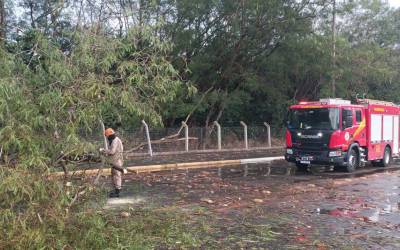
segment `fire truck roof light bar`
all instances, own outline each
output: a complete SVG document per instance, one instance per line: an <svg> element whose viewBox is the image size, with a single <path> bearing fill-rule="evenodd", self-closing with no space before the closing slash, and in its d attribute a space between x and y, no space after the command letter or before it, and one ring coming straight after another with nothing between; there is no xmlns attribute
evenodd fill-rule
<svg viewBox="0 0 400 250"><path fill-rule="evenodd" d="M339 104L346 105L351 105L351 101L342 99L340 98L329 98L327 99L320 99L321 104L322 103L325 103L329 105L341 105Z"/></svg>

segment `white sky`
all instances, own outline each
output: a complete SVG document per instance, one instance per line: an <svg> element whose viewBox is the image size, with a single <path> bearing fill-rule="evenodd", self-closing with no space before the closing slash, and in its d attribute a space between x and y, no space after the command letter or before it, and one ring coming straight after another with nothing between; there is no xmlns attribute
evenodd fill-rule
<svg viewBox="0 0 400 250"><path fill-rule="evenodd" d="M389 4L394 7L400 7L400 0L388 0Z"/></svg>

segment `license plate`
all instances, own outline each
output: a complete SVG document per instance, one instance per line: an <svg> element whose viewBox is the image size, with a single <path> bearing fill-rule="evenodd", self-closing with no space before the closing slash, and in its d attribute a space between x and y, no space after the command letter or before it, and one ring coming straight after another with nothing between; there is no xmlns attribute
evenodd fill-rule
<svg viewBox="0 0 400 250"><path fill-rule="evenodd" d="M313 156L302 156L300 159L300 163L303 164L310 164L311 162L314 158Z"/></svg>

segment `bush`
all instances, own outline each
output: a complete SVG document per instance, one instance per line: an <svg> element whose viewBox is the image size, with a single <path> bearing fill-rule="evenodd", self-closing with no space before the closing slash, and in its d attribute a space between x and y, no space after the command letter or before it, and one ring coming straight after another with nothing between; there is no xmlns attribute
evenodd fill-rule
<svg viewBox="0 0 400 250"><path fill-rule="evenodd" d="M169 248L178 245L184 248L192 248L198 246L198 242L184 223L185 218L174 213L160 212L138 209L129 209L130 217L126 218L121 217L119 210L105 211L101 208L104 203L106 195L102 190L96 189L88 183L75 183L70 187L66 187L61 181L45 179L41 173L33 173L24 169L0 168L0 191L1 195L0 200L0 249L41 249L45 248L54 249L141 249L159 247ZM74 199L77 193L80 193L78 199Z"/></svg>

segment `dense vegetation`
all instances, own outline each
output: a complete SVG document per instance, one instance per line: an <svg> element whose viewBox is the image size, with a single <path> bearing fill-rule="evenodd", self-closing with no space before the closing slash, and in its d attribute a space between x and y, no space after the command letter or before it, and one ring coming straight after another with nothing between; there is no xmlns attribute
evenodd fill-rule
<svg viewBox="0 0 400 250"><path fill-rule="evenodd" d="M87 241L71 242L74 236L68 232L92 223L89 239L101 237L103 230L118 230L107 219L95 213L88 215L81 202L72 202L74 196L68 195L61 184L45 181L45 173L61 159L95 150L93 146L80 140L79 133L91 131L101 118L106 124L126 128L138 127L141 118L157 126L169 126L178 124L190 113L190 123L208 127L215 119L227 124L242 120L252 124L268 121L277 126L282 126L287 106L297 100L331 96L353 98L358 94L366 93L369 97L400 102L400 9L390 8L384 1L372 0L340 1L333 10L332 0L229 0L225 1L209 0L100 1L72 0L0 0L0 139L1 143L0 194L0 248L15 247L19 248L47 246L58 248L65 246L88 248ZM333 59L332 13L337 14L336 55ZM97 248L118 247L119 239L113 238L99 244ZM336 92L332 91L331 82L336 81ZM67 212L75 207L75 213Z"/></svg>
<svg viewBox="0 0 400 250"><path fill-rule="evenodd" d="M125 126L137 126L138 118L146 118L152 123L167 126L178 124L196 107L190 122L202 126L219 119L224 123L236 123L241 119L250 124L267 121L277 125L282 125L287 105L297 100L332 96L350 98L366 93L369 97L398 102L399 64L399 42L400 12L379 0L337 1L335 12L331 0L217 1L213 0L193 1L177 0L135 1L87 1L83 0L53 1L20 0L16 1L5 1L5 18L2 27L4 53L8 53L10 62L19 63L11 74L15 82L16 71L29 70L23 77L33 83L59 90L62 84L54 84L55 80L70 84L84 83L91 95L97 96L99 88L121 87L130 82L131 88L118 97L119 105L125 106L134 103L123 115L116 115L116 120ZM116 103L108 103L111 98L107 98L107 103L98 105L103 115L114 115ZM336 59L332 59L332 17L334 11L336 15ZM336 93L332 93L331 84L333 77L336 83ZM149 60L137 53L143 53L154 57ZM88 81L102 85L88 86ZM21 64L30 66L25 70ZM112 121L111 117L106 117L107 122ZM35 78L30 78L27 74L33 74Z"/></svg>

